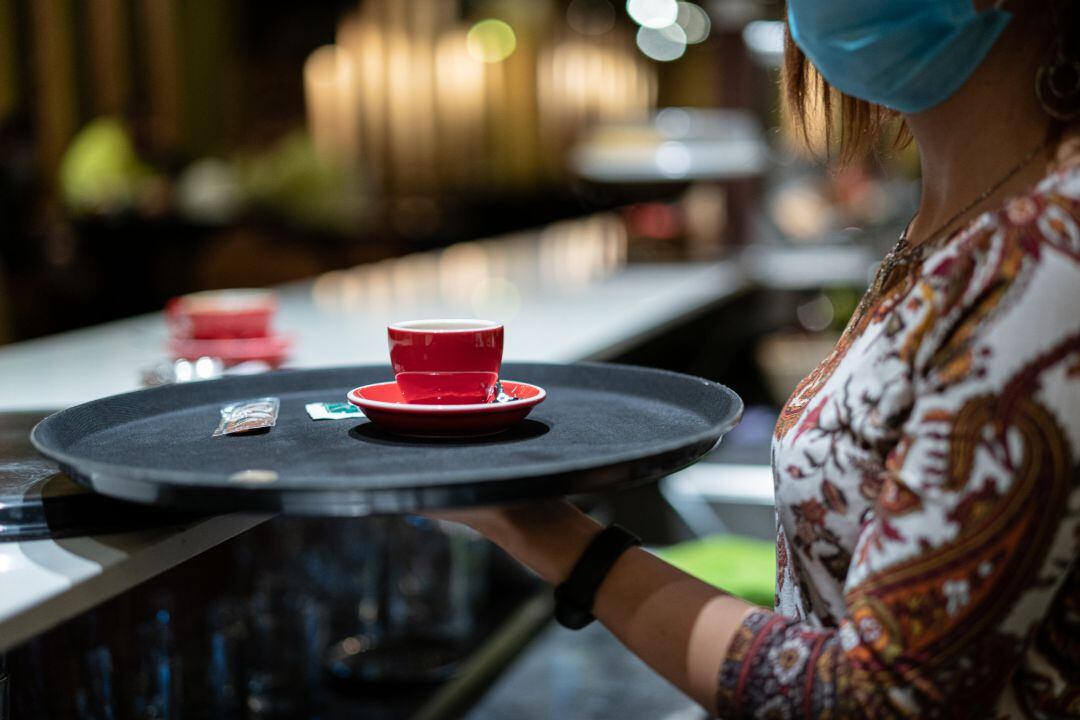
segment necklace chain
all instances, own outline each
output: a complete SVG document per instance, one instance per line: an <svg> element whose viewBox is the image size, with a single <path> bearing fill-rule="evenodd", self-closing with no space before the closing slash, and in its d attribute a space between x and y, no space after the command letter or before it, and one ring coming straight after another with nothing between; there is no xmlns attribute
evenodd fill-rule
<svg viewBox="0 0 1080 720"><path fill-rule="evenodd" d="M915 246L909 246L908 233L914 218L910 221L894 246L882 262L870 295L876 296L884 289L886 282L900 263L901 257L909 247L923 250L928 247L955 224L963 216L993 194L1032 162L1047 146L1048 142L1044 141L1034 148L1019 162L982 192L929 234L927 240Z"/></svg>

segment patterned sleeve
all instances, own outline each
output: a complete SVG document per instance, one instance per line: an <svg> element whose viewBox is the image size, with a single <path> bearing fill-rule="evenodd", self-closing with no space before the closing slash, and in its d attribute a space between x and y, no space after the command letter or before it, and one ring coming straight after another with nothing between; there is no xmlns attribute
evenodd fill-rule
<svg viewBox="0 0 1080 720"><path fill-rule="evenodd" d="M911 358L914 396L900 442L886 456L882 490L861 528L844 588L845 616L827 628L762 610L749 614L733 641L719 675L718 708L722 718L869 718L990 717L1020 664L1026 645L1066 580L1075 575L1080 531L1080 239L1077 204L1037 195L1018 200L1001 212L1031 215L1024 224L1011 217L969 255L955 254L924 270L925 293L913 292L904 311L924 322ZM961 273L956 263L970 263Z"/></svg>

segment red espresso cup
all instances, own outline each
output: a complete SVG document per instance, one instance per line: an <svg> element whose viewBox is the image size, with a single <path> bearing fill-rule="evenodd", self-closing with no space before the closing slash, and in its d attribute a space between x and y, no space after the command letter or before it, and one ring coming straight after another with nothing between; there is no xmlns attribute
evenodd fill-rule
<svg viewBox="0 0 1080 720"><path fill-rule="evenodd" d="M504 328L500 323L482 320L435 319L394 323L387 327L391 362L398 386L405 401L411 404L467 404L492 402L495 397L503 350Z"/></svg>
<svg viewBox="0 0 1080 720"><path fill-rule="evenodd" d="M271 324L277 309L276 295L272 291L259 289L227 289L188 294L170 300L166 307L166 315L175 336L203 340L257 338L265 337L271 334Z"/></svg>

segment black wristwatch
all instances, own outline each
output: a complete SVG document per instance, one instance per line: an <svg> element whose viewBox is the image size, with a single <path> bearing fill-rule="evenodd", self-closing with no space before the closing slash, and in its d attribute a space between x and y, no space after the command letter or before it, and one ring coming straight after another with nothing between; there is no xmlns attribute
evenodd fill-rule
<svg viewBox="0 0 1080 720"><path fill-rule="evenodd" d="M595 536L573 568L568 578L554 589L555 604L554 614L556 621L567 628L577 630L585 627L595 619L592 610L598 588L619 557L630 548L641 545L641 538L616 525L610 525Z"/></svg>

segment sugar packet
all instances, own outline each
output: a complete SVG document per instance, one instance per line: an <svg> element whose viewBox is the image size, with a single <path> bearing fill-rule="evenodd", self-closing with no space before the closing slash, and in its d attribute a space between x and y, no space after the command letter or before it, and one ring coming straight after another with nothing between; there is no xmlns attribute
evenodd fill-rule
<svg viewBox="0 0 1080 720"><path fill-rule="evenodd" d="M234 403L221 408L221 419L217 428L213 433L214 437L225 435L240 434L273 427L276 423L279 410L279 399L275 397L267 397L242 402Z"/></svg>
<svg viewBox="0 0 1080 720"><path fill-rule="evenodd" d="M305 405L306 410L312 420L332 420L362 417L364 416L362 411L359 407L346 402L328 402L326 403L310 403Z"/></svg>

